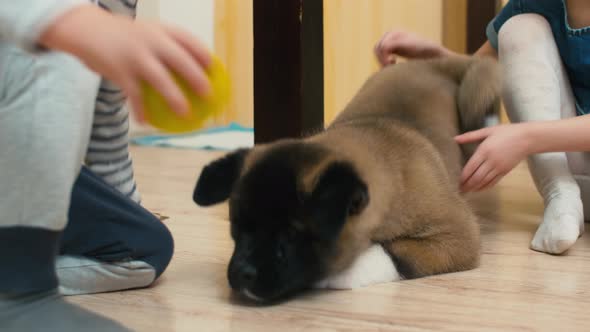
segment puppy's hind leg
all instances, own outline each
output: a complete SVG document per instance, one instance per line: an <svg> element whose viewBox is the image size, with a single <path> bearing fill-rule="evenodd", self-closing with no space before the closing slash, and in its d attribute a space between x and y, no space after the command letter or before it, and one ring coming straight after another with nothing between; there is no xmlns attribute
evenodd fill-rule
<svg viewBox="0 0 590 332"><path fill-rule="evenodd" d="M479 226L475 221L475 216L470 211L458 209L453 215L462 218L448 221L440 220L433 222L431 227L426 227L427 231L423 234L418 234L396 239L383 245L393 260L402 279L410 279L445 273L455 272L472 269L478 266L480 254ZM434 229L441 224L448 224L440 229Z"/></svg>
<svg viewBox="0 0 590 332"><path fill-rule="evenodd" d="M454 232L446 230L440 233L412 238L402 238L386 242L382 244L374 244L357 258L350 267L315 284L314 288L341 289L354 289L375 284L390 282L405 279L410 279L445 273L461 271L475 268L479 262L479 233L476 229L478 225L458 225L466 228Z"/></svg>

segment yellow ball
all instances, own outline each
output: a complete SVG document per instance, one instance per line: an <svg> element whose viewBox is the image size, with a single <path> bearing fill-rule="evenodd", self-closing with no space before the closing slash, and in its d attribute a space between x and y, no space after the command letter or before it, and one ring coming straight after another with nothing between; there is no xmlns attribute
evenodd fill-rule
<svg viewBox="0 0 590 332"><path fill-rule="evenodd" d="M192 89L186 81L176 74L173 75L176 82L183 92L189 103L189 114L182 116L174 112L169 106L164 98L150 85L144 82L142 89L144 112L146 121L153 126L165 132L172 133L181 133L193 131L201 128L209 118L220 113L229 100L230 94L230 88L229 77L222 63L217 58L213 57L211 64L206 70L207 75L211 86L211 93L205 97L197 95Z"/></svg>

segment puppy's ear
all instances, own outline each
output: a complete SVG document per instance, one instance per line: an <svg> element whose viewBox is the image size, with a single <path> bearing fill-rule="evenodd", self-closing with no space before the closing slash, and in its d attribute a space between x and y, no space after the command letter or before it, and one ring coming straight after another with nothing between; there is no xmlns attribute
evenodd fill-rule
<svg viewBox="0 0 590 332"><path fill-rule="evenodd" d="M367 185L363 182L352 165L344 162L336 162L329 166L320 177L318 182L311 195L309 203L312 222L311 226L315 233L322 238L327 239L335 238L340 232L346 221L348 216L360 214L367 205L369 201L369 197Z"/></svg>
<svg viewBox="0 0 590 332"><path fill-rule="evenodd" d="M207 165L203 170L197 182L193 195L194 202L201 206L210 206L224 201L229 198L234 185L239 177L243 164L244 159L249 150L245 149L239 149Z"/></svg>

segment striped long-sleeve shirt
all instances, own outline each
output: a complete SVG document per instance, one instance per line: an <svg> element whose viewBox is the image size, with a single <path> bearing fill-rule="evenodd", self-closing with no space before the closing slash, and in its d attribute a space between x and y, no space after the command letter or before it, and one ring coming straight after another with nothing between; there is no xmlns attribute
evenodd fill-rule
<svg viewBox="0 0 590 332"><path fill-rule="evenodd" d="M110 81L103 78L97 95L94 118L90 141L85 160L86 165L95 173L122 193L135 201L140 203L140 196L135 183L132 162L128 150L129 140L128 136L129 126L129 111L126 105L126 98L120 88ZM99 0L94 2L104 9L117 14L135 17L137 0Z"/></svg>

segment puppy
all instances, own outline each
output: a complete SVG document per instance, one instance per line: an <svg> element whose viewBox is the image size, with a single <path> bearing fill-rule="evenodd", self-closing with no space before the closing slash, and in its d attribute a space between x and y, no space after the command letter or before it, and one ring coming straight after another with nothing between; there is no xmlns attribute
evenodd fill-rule
<svg viewBox="0 0 590 332"><path fill-rule="evenodd" d="M377 283L472 269L478 265L480 246L476 217L458 190L460 170L467 156L454 141L454 135L484 126L486 115L496 113L501 88L498 68L494 60L473 57L451 57L443 59L412 61L387 67L372 75L346 107L326 130L302 139L287 139L231 153L211 163L203 169L194 192L194 202L203 207L229 200L231 232L235 247L228 269L229 284L233 289L257 301L279 300L311 287L346 289Z"/></svg>

